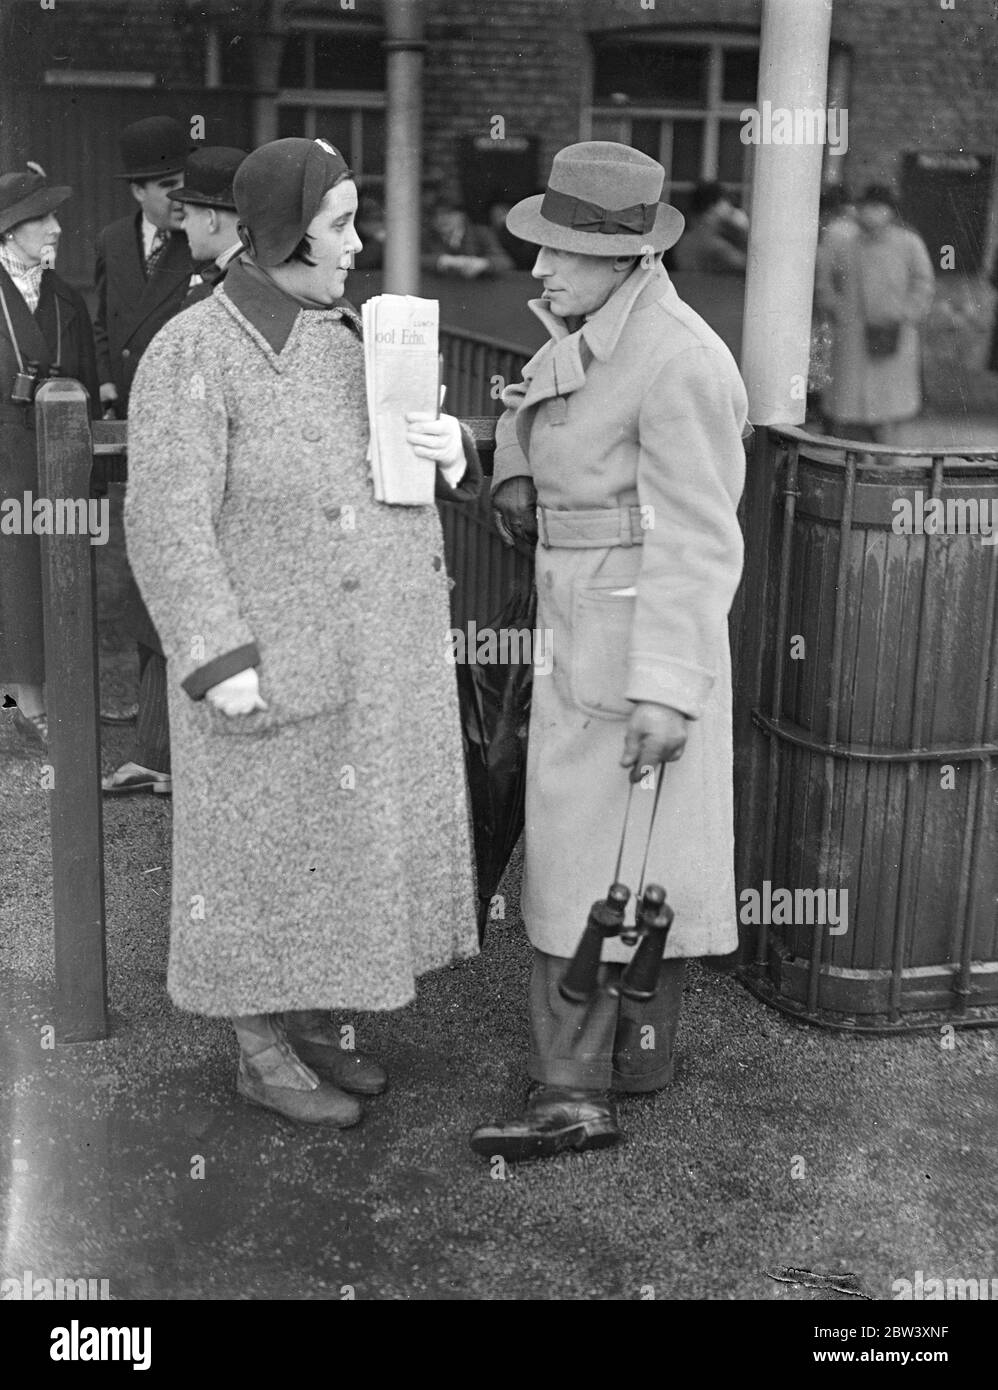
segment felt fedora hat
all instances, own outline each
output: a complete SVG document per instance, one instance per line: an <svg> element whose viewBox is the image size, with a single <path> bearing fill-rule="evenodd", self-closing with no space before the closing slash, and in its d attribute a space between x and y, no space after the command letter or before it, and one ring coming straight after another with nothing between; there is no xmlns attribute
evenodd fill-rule
<svg viewBox="0 0 998 1390"><path fill-rule="evenodd" d="M67 186L49 186L43 174L27 168L24 172L11 172L0 175L0 234L4 233L25 221L46 216L70 198L73 190Z"/></svg>
<svg viewBox="0 0 998 1390"><path fill-rule="evenodd" d="M560 250L606 256L645 254L649 247L658 254L676 243L683 231L684 219L678 209L659 201L666 175L662 164L633 148L615 142L593 141L570 145L555 155L545 194L528 197L515 205L506 216L507 229L522 240Z"/></svg>
<svg viewBox="0 0 998 1390"><path fill-rule="evenodd" d="M290 137L268 143L253 151L240 165L233 182L234 199L239 216L239 237L259 266L279 265L290 256L318 211L326 192L351 174L343 155L325 140Z"/></svg>
<svg viewBox="0 0 998 1390"><path fill-rule="evenodd" d="M185 163L183 184L167 194L171 200L189 204L235 211L236 207L232 187L235 173L249 152L235 147L202 147L189 155Z"/></svg>
<svg viewBox="0 0 998 1390"><path fill-rule="evenodd" d="M132 180L158 178L181 172L192 149L191 141L184 127L174 118L167 116L152 116L129 125L121 132L120 147L124 170L117 178Z"/></svg>

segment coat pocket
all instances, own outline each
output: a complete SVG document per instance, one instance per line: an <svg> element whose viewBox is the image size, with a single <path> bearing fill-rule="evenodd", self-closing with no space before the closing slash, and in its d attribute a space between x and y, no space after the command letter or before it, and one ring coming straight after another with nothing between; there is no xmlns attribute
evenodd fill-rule
<svg viewBox="0 0 998 1390"><path fill-rule="evenodd" d="M572 698L577 707L589 714L602 719L618 719L630 714L634 704L623 696L627 678L630 638L636 600L633 585L625 582L599 587L586 583L579 584L574 595L572 645L570 664Z"/></svg>

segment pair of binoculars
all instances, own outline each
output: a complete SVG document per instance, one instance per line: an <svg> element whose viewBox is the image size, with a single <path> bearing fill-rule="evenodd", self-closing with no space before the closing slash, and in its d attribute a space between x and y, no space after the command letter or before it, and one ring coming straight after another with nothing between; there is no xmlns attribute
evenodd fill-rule
<svg viewBox="0 0 998 1390"><path fill-rule="evenodd" d="M35 361L27 361L23 370L16 373L11 394L11 402L19 404L32 404L38 387L46 380L56 378L59 374L57 370L42 367L40 363Z"/></svg>
<svg viewBox="0 0 998 1390"><path fill-rule="evenodd" d="M638 945L615 991L634 1001L647 1002L655 996L666 939L674 919L673 911L666 901L666 890L658 884L648 884L636 909L636 918L633 928L624 928L624 915L631 895L628 886L616 881L610 887L606 898L593 904L579 945L558 990L562 997L571 1003L587 1003L596 991L603 941L617 935L627 945Z"/></svg>

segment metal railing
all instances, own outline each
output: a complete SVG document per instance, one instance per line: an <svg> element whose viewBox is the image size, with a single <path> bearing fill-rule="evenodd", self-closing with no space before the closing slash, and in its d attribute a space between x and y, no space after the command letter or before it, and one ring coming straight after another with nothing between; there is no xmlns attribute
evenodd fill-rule
<svg viewBox="0 0 998 1390"><path fill-rule="evenodd" d="M500 397L504 387L521 379L523 367L532 355L516 345L453 328L442 326L439 333L440 349L444 359L443 379L448 384L447 412L462 417L481 417L498 415L502 409Z"/></svg>

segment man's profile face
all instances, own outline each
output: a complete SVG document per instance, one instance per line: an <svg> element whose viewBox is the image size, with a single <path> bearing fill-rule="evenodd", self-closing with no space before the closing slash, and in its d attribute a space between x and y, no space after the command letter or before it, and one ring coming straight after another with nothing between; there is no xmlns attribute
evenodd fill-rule
<svg viewBox="0 0 998 1390"><path fill-rule="evenodd" d="M212 243L212 236L214 220L211 209L190 204L180 203L182 228L187 238L193 260L207 260L213 258L215 253Z"/></svg>
<svg viewBox="0 0 998 1390"><path fill-rule="evenodd" d="M151 224L162 230L179 230L182 225L182 204L169 200L168 193L183 184L183 174L179 172L170 175L131 184L133 195L141 207L144 215Z"/></svg>

